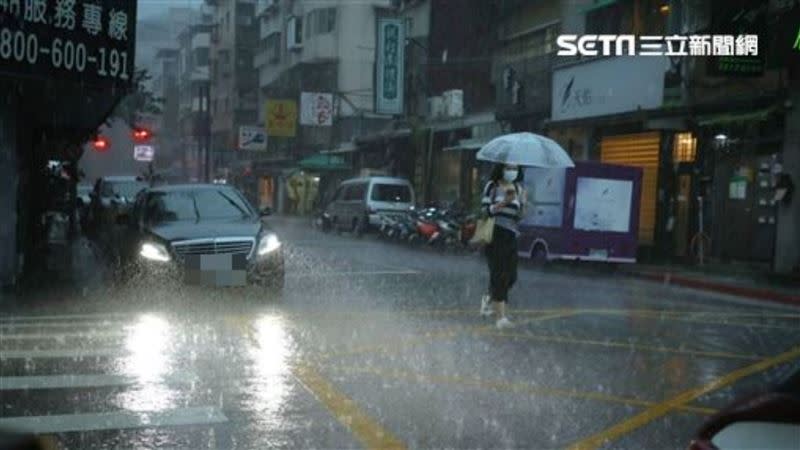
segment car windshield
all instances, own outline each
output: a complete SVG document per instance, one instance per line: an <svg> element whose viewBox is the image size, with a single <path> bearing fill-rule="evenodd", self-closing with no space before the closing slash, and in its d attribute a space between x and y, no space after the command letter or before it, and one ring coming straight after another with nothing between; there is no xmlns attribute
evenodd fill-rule
<svg viewBox="0 0 800 450"><path fill-rule="evenodd" d="M372 190L371 199L375 201L386 202L400 202L407 203L411 201L411 189L406 185L377 183L373 185Z"/></svg>
<svg viewBox="0 0 800 450"><path fill-rule="evenodd" d="M149 221L154 223L190 220L194 221L224 219L240 219L252 217L253 213L250 207L232 190L212 189L204 189L206 190L158 192L152 193L147 200L147 216Z"/></svg>

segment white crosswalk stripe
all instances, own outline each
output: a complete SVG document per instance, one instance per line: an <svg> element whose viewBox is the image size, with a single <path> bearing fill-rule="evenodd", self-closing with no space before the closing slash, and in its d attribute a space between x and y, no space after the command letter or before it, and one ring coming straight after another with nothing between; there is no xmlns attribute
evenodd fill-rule
<svg viewBox="0 0 800 450"><path fill-rule="evenodd" d="M76 389L91 390L114 389L123 392L138 392L142 389L167 389L175 392L190 389L200 380L192 373L172 372L153 377L141 377L134 373L75 373L75 363L96 358L108 358L100 367L117 368L126 367L136 351L127 342L142 318L139 314L75 314L69 315L12 316L0 319L0 374L9 375L5 368L16 367L14 376L0 376L0 393L10 400L18 392L44 391L48 397L65 398L66 402L81 398L70 393ZM97 412L97 405L76 403L70 407L74 414L52 414L48 411L37 411L35 402L20 409L4 410L0 422L0 428L41 434L102 431L185 426L213 426L227 422L227 416L216 406L183 404L157 411L132 411L124 409ZM56 373L63 364L59 360L74 360L63 366L72 373ZM151 337L147 328L140 335ZM25 365L13 362L24 359Z"/></svg>

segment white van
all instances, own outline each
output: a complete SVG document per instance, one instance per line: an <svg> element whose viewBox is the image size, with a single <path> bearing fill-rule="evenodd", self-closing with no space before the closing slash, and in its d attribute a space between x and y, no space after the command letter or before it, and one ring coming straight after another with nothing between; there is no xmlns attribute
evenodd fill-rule
<svg viewBox="0 0 800 450"><path fill-rule="evenodd" d="M407 179L391 177L374 176L347 180L341 183L325 211L326 217L333 229L352 231L357 234L361 234L371 227L379 225L379 213L402 212L407 211L416 203L412 185Z"/></svg>

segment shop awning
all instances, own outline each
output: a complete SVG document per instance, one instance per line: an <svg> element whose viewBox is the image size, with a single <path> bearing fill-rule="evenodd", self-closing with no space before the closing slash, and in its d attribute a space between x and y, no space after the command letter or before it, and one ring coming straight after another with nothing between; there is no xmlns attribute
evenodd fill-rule
<svg viewBox="0 0 800 450"><path fill-rule="evenodd" d="M299 166L302 169L309 170L326 171L349 170L350 166L346 163L342 157L329 154L316 154L308 157L300 161Z"/></svg>
<svg viewBox="0 0 800 450"><path fill-rule="evenodd" d="M770 115L775 109L774 107L751 111L732 113L726 113L704 116L700 116L697 121L699 126L705 126L724 125L749 122L758 121L764 121L768 119Z"/></svg>
<svg viewBox="0 0 800 450"><path fill-rule="evenodd" d="M337 147L330 150L321 151L320 153L325 155L330 154L337 154L350 153L354 152L358 150L357 146L351 142L347 142L341 144Z"/></svg>
<svg viewBox="0 0 800 450"><path fill-rule="evenodd" d="M470 139L465 139L459 140L458 144L454 146L444 147L442 151L449 151L472 150L477 150L484 146L489 140L478 138L472 138Z"/></svg>

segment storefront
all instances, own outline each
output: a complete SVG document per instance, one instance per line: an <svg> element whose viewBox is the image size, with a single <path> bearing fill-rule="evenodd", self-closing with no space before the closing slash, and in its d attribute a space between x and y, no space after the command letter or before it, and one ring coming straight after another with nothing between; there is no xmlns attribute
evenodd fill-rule
<svg viewBox="0 0 800 450"><path fill-rule="evenodd" d="M702 151L706 158L705 171L709 181L704 193L710 201L705 205L712 220L709 232L712 243L712 255L724 261L744 261L758 263L770 263L774 258L779 205L775 195L776 174L782 165L783 133L784 121L780 111L772 106L748 111L736 111L698 117L697 124L701 139Z"/></svg>

